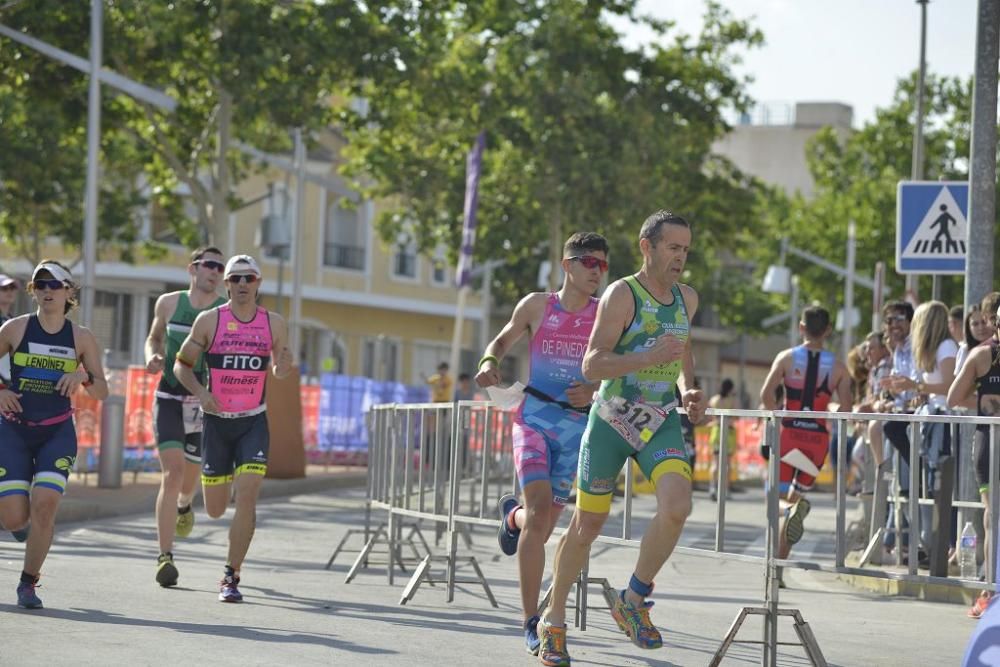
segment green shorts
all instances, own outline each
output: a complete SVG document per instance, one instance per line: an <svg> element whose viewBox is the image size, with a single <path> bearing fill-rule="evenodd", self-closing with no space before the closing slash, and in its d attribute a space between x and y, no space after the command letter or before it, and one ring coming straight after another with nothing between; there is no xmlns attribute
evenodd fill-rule
<svg viewBox="0 0 1000 667"><path fill-rule="evenodd" d="M598 415L595 407L590 412L586 429L582 437L578 465L576 506L583 511L598 513L609 513L617 477L627 459L634 458L643 474L655 486L659 478L668 473L677 473L689 481L693 478L691 461L682 437L681 422L677 410L672 410L641 451L637 451Z"/></svg>

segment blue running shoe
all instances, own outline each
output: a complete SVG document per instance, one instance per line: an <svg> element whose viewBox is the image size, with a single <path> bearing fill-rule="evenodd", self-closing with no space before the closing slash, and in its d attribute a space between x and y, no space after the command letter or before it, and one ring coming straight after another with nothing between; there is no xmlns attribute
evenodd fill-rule
<svg viewBox="0 0 1000 667"><path fill-rule="evenodd" d="M42 602L35 592L36 587L38 586L37 582L28 583L22 581L17 587L17 605L22 608L27 609L38 609L43 608Z"/></svg>
<svg viewBox="0 0 1000 667"><path fill-rule="evenodd" d="M30 524L26 524L24 528L18 530L14 530L10 531L15 540L22 543L27 541L30 531Z"/></svg>
<svg viewBox="0 0 1000 667"><path fill-rule="evenodd" d="M231 576L225 576L220 583L219 601L235 603L242 602L243 597L237 587L240 581L239 577Z"/></svg>
<svg viewBox="0 0 1000 667"><path fill-rule="evenodd" d="M540 647L540 640L538 634L537 628L540 618L536 615L528 619L524 625L524 633L526 650L533 655L538 655Z"/></svg>
<svg viewBox="0 0 1000 667"><path fill-rule="evenodd" d="M513 555L517 552L517 547L520 533L520 529L514 530L509 529L508 517L509 513L517 509L519 505L517 498L512 494L505 494L498 500L497 505L501 521L498 531L498 541L502 552L508 556Z"/></svg>

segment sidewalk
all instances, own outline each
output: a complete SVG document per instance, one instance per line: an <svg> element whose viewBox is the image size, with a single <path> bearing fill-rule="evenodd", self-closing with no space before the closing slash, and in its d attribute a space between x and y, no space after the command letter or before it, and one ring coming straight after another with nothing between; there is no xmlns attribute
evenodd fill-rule
<svg viewBox="0 0 1000 667"><path fill-rule="evenodd" d="M57 525L68 523L126 516L153 512L160 482L160 474L155 472L139 473L137 477L131 471L122 475L122 486L118 488L99 488L97 474L91 473L88 478L83 475L72 474L57 515ZM304 494L319 493L336 489L363 487L366 482L366 468L360 467L309 465L304 478L290 479L265 479L260 494L260 498L273 498ZM200 492L194 501L197 506L201 504Z"/></svg>

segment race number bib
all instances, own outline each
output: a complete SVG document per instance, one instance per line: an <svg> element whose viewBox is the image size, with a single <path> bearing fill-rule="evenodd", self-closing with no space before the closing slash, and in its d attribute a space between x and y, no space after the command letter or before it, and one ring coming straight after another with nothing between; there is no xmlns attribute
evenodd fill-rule
<svg viewBox="0 0 1000 667"><path fill-rule="evenodd" d="M643 403L633 403L620 396L613 397L609 401L597 396L597 415L610 426L636 451L641 451L648 443L667 417L668 412L661 408Z"/></svg>
<svg viewBox="0 0 1000 667"><path fill-rule="evenodd" d="M203 422L203 414L201 408L200 402L197 397L184 397L182 404L182 418L184 426L184 431L186 435L202 432Z"/></svg>

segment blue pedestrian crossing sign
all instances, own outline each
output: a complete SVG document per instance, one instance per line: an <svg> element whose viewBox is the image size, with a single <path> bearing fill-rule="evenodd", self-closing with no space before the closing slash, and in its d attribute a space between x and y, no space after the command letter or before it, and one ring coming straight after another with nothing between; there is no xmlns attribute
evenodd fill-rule
<svg viewBox="0 0 1000 667"><path fill-rule="evenodd" d="M968 204L969 187L966 181L900 181L897 191L896 269L899 274L964 274L967 254Z"/></svg>

